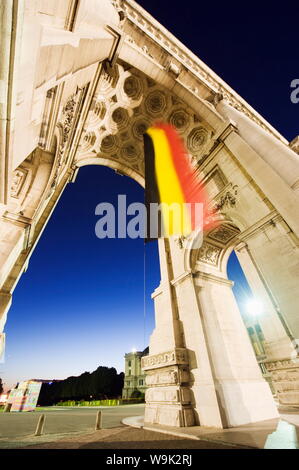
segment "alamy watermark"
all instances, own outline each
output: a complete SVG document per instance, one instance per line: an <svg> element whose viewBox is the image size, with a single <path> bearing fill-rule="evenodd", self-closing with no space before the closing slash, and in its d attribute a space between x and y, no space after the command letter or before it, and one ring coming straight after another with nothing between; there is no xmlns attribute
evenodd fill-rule
<svg viewBox="0 0 299 470"><path fill-rule="evenodd" d="M165 237L170 232L172 237L181 236L188 242L192 243L192 248L198 248L202 245L203 235L203 203L174 203L170 204L162 203L151 203L147 205L140 202L127 203L126 195L118 195L117 207L110 203L106 202L99 203L95 209L95 215L100 216L95 226L95 234L100 239L129 238L133 239L142 238L147 240ZM191 216L192 214L193 226L197 228L191 234L190 225Z"/></svg>
<svg viewBox="0 0 299 470"><path fill-rule="evenodd" d="M293 90L291 93L290 98L292 103L294 104L298 104L299 102L299 79L293 79L290 85L290 86Z"/></svg>

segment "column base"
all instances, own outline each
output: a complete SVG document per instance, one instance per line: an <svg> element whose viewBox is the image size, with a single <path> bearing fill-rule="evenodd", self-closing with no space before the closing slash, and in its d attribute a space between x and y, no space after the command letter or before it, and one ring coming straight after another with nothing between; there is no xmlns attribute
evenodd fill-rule
<svg viewBox="0 0 299 470"><path fill-rule="evenodd" d="M195 425L193 408L189 405L185 406L172 404L156 404L152 403L146 405L145 409L145 413L144 420L145 424L158 424L176 427L182 427L193 426Z"/></svg>
<svg viewBox="0 0 299 470"><path fill-rule="evenodd" d="M267 358L267 362L274 362L279 361L283 358L290 358L296 356L296 352L290 338L286 336L275 341L269 342L264 343L265 354Z"/></svg>
<svg viewBox="0 0 299 470"><path fill-rule="evenodd" d="M281 405L298 406L299 408L299 357L292 359L279 360L281 361L268 362L264 364L268 371L271 375L272 381L278 400Z"/></svg>
<svg viewBox="0 0 299 470"><path fill-rule="evenodd" d="M142 368L146 373L146 384L150 387L146 390L145 399L146 403L145 412L145 424L158 424L177 427L193 426L195 423L194 411L191 402L191 392L188 383L190 379L188 364L188 357L187 350L182 348L178 348L171 351L151 356L146 356L142 358Z"/></svg>
<svg viewBox="0 0 299 470"><path fill-rule="evenodd" d="M260 380L236 381L229 381L217 382L216 387L220 409L222 408L223 425L225 428L234 427L266 420L278 418L279 416L269 385L264 379Z"/></svg>

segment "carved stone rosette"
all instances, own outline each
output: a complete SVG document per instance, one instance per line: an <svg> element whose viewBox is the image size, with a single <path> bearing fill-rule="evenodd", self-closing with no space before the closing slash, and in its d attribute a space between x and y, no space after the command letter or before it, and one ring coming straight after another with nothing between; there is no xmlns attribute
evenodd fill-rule
<svg viewBox="0 0 299 470"><path fill-rule="evenodd" d="M191 426L195 424L193 408L191 404L191 393L188 386L189 382L188 354L186 349L178 348L171 351L151 356L146 356L142 358L142 367L146 374L146 384L149 388L147 389L145 398L146 402L145 415L145 423L152 424L161 424L179 427Z"/></svg>
<svg viewBox="0 0 299 470"><path fill-rule="evenodd" d="M266 362L265 365L267 370L271 375L272 382L277 396L280 404L285 405L298 406L299 400L299 357L294 359L288 359L270 362Z"/></svg>

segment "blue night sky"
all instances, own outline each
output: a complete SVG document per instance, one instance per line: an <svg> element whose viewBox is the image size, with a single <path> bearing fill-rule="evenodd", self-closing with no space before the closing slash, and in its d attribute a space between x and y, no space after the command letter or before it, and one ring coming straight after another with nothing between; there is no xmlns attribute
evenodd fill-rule
<svg viewBox="0 0 299 470"><path fill-rule="evenodd" d="M7 387L23 379L36 378L62 378L93 370L100 365L113 366L119 371L123 370L124 362L123 355L134 347L141 350L148 345L149 336L154 326L153 304L149 295L159 285L159 267L156 243L146 244L145 316L144 311L144 243L141 239L101 240L96 238L94 228L98 218L94 213L97 204L104 201L116 203L118 194L126 194L129 202L143 201L143 190L134 180L115 174L110 168L91 166L80 169L76 182L67 187L31 258L27 272L22 276L14 295L6 326L7 342L5 363L0 365L0 375ZM142 0L140 4L218 74L289 140L299 134L298 117L299 106L290 102L290 82L298 77L297 30L297 17L290 1L275 5L269 2L270 8L264 2L230 5L217 3L217 7L193 0L189 2ZM236 282L236 294L240 299L249 291L234 255L229 260L229 277Z"/></svg>

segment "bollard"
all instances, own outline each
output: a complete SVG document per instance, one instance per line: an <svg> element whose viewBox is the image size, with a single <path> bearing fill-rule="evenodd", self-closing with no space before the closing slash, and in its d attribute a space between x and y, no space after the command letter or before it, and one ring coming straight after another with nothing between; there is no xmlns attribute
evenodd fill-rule
<svg viewBox="0 0 299 470"><path fill-rule="evenodd" d="M3 411L5 413L10 412L11 407L12 405L11 403L7 403L4 408Z"/></svg>
<svg viewBox="0 0 299 470"><path fill-rule="evenodd" d="M102 412L100 411L97 412L96 423L95 430L99 430L102 429Z"/></svg>
<svg viewBox="0 0 299 470"><path fill-rule="evenodd" d="M35 433L35 436L41 436L43 434L43 430L45 421L45 416L43 413L39 418Z"/></svg>

